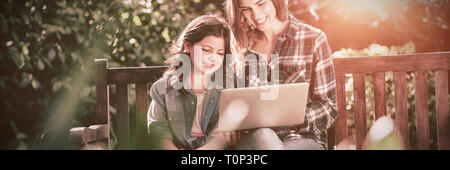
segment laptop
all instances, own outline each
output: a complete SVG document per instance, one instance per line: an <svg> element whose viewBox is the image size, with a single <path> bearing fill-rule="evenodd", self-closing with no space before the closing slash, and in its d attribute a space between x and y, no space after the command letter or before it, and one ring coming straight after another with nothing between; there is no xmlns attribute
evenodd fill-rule
<svg viewBox="0 0 450 170"><path fill-rule="evenodd" d="M295 83L293 84L287 84L256 87L247 88L225 89L221 91L220 101L219 116L217 131L228 131L241 130L265 127L271 127L288 126L301 124L304 122L308 91L309 87L309 83Z"/></svg>

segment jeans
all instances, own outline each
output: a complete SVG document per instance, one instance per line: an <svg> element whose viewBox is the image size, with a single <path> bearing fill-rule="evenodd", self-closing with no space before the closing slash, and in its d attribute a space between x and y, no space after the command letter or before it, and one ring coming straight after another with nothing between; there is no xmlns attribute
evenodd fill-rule
<svg viewBox="0 0 450 170"><path fill-rule="evenodd" d="M237 145L235 149L238 150L325 150L324 146L318 143L311 139L305 138L299 138L286 140L282 141L272 129L268 128L260 128L251 132L245 136L243 138Z"/></svg>

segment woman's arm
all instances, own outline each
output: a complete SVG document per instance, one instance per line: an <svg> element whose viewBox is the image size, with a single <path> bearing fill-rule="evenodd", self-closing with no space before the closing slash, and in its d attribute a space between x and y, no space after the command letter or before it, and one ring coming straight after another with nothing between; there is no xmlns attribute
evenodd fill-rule
<svg viewBox="0 0 450 170"><path fill-rule="evenodd" d="M338 117L337 111L336 88L336 82L333 63L332 58L331 50L324 33L321 31L318 37L315 42L314 49L314 61L315 65L314 70L314 75L311 80L313 85L311 93L311 102L308 107L306 111L309 112L308 121L312 126L315 131L320 133L328 129Z"/></svg>

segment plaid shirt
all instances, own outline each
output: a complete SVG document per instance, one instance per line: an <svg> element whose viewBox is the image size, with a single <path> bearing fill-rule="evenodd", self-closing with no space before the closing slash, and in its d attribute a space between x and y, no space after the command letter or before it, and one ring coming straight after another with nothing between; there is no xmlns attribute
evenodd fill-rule
<svg viewBox="0 0 450 170"><path fill-rule="evenodd" d="M268 65L266 59L249 48L247 56L253 53L256 57L253 63L257 62L259 68L266 67L269 73L267 79L259 77L254 74L250 74L251 76L246 76L246 86L251 87L275 83L284 84L306 82L310 84L309 92L306 111L306 118L304 123L300 125L291 127L279 127L273 128L278 135L283 140L304 137L310 138L325 146L326 140L326 130L331 126L338 116L337 112L336 93L336 83L333 64L332 60L331 51L325 35L322 31L306 24L299 22L295 17L291 16L288 31L283 34L277 40L274 52L279 57L273 57ZM279 75L279 82L270 81L270 76L278 65ZM249 64L253 62L247 60L245 67L245 73L249 75Z"/></svg>

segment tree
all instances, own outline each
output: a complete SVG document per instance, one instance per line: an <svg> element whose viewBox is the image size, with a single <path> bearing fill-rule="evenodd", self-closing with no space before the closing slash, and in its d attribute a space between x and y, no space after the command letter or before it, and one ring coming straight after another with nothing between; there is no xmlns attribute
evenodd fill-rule
<svg viewBox="0 0 450 170"><path fill-rule="evenodd" d="M195 17L201 14L216 12L220 4L216 1L162 0L147 0L141 1L121 0L90 0L70 1L66 0L50 1L18 1L9 0L0 2L0 31L1 35L0 46L1 67L0 82L1 99L0 104L2 110L0 123L2 147L9 148L17 148L20 142L30 145L35 141L42 141L34 144L36 148L71 148L67 143L67 137L68 129L75 126L86 126L94 123L95 109L95 92L93 76L93 62L95 58L107 58L111 67L128 66L161 65L168 55L166 48L188 22Z"/></svg>

